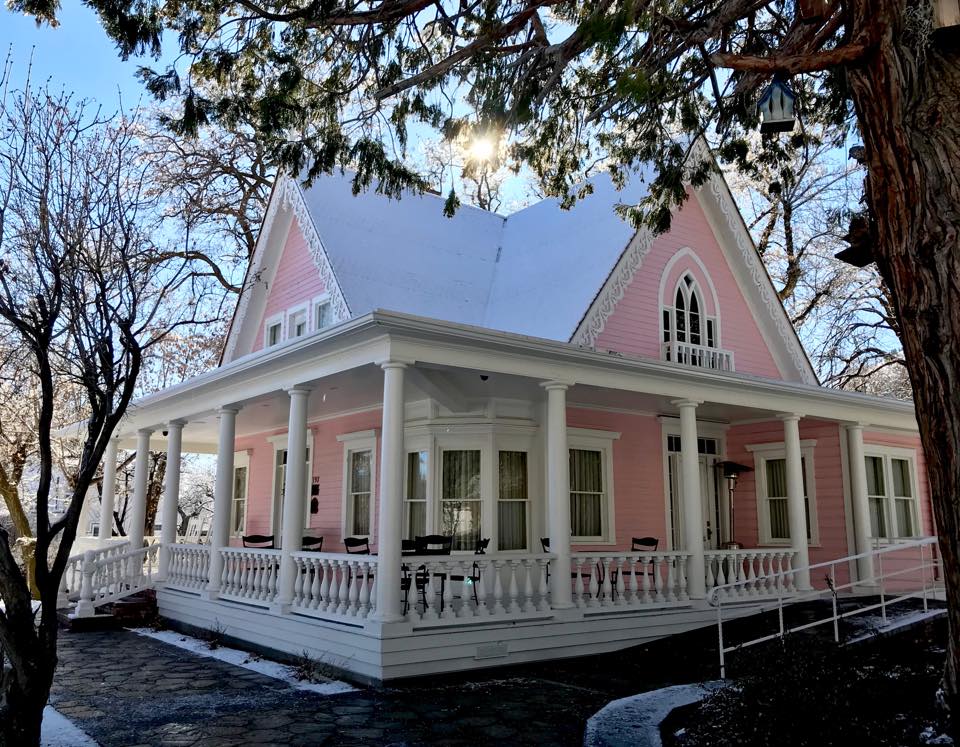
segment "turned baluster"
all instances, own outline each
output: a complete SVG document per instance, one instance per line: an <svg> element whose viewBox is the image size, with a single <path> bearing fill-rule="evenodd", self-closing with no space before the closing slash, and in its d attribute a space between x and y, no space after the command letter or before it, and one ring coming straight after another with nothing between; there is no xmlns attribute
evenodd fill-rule
<svg viewBox="0 0 960 747"><path fill-rule="evenodd" d="M518 599L519 593L518 584L516 576L517 565L515 560L507 560L508 574L508 597L509 601L507 607L508 614L516 614L519 610Z"/></svg>
<svg viewBox="0 0 960 747"><path fill-rule="evenodd" d="M678 592L677 596L680 601L687 601L689 598L687 590L687 565L689 561L689 556L682 556L675 559L678 587Z"/></svg>
<svg viewBox="0 0 960 747"><path fill-rule="evenodd" d="M299 558L292 558L295 565L295 577L293 597L292 603L294 607L303 605L305 565L305 560Z"/></svg>
<svg viewBox="0 0 960 747"><path fill-rule="evenodd" d="M651 602L651 581L653 570L653 558L648 556L640 556L640 565L642 573L642 603L647 604Z"/></svg>
<svg viewBox="0 0 960 747"><path fill-rule="evenodd" d="M533 574L536 567L535 561L528 559L524 559L522 563L524 571L524 598L522 606L522 611L527 613L536 611L534 600Z"/></svg>
<svg viewBox="0 0 960 747"><path fill-rule="evenodd" d="M613 592L611 578L611 573L612 569L610 559L601 557L598 561L598 573L602 579L602 585L600 597L601 605L608 606L613 604Z"/></svg>
<svg viewBox="0 0 960 747"><path fill-rule="evenodd" d="M537 607L537 611L548 611L550 607L549 594L549 584L547 578L550 565L550 558L538 558L536 561L539 577L539 597Z"/></svg>
<svg viewBox="0 0 960 747"><path fill-rule="evenodd" d="M312 609L316 609L320 603L321 585L321 575L323 567L322 561L314 559L309 560L311 572L309 591L309 598L307 606Z"/></svg>
<svg viewBox="0 0 960 747"><path fill-rule="evenodd" d="M362 564L362 569L363 573L360 586L359 605L358 616L365 618L368 616L370 607L370 590L369 585L370 565L365 560Z"/></svg>
<svg viewBox="0 0 960 747"><path fill-rule="evenodd" d="M747 593L751 596L756 596L758 592L756 580L757 577L755 572L754 563L757 557L755 553L747 553L746 558L747 569L746 576L746 583Z"/></svg>
<svg viewBox="0 0 960 747"><path fill-rule="evenodd" d="M589 591L590 599L587 606L593 607L598 606L599 602L600 585L598 578L598 566L597 562L590 558L590 568Z"/></svg>
<svg viewBox="0 0 960 747"><path fill-rule="evenodd" d="M349 560L340 561L340 581L338 593L338 604L336 610L338 614L342 615L346 614L349 608L349 603L351 576L350 565Z"/></svg>
<svg viewBox="0 0 960 747"><path fill-rule="evenodd" d="M671 602L676 601L676 584L675 561L675 557L668 557L666 560L667 573L666 588L666 593L667 601Z"/></svg>
<svg viewBox="0 0 960 747"><path fill-rule="evenodd" d="M656 602L664 602L663 585L663 580L661 570L662 557L658 556L653 556L652 561L652 569L654 573L655 595Z"/></svg>
<svg viewBox="0 0 960 747"><path fill-rule="evenodd" d="M639 586L637 574L642 572L642 565L638 565L638 559L630 555L626 560L626 570L629 574L627 602L630 606L634 606L640 602L639 593Z"/></svg>
<svg viewBox="0 0 960 747"><path fill-rule="evenodd" d="M356 616L358 611L358 606L360 594L360 562L351 562L349 566L351 578L349 589L349 600L348 613L352 616Z"/></svg>
<svg viewBox="0 0 960 747"><path fill-rule="evenodd" d="M575 561L574 595L575 599L575 603L578 608L581 608L585 606L584 595L584 587L582 573L583 558L577 557Z"/></svg>
<svg viewBox="0 0 960 747"><path fill-rule="evenodd" d="M451 619L456 617L453 605L453 596L452 565L448 562L444 562L440 564L443 582L443 593L441 618L446 619Z"/></svg>
<svg viewBox="0 0 960 747"><path fill-rule="evenodd" d="M425 602L424 606L423 619L428 620L437 619L439 616L435 608L436 596L436 592L434 586L433 565L427 562L424 566L425 579L424 594Z"/></svg>
<svg viewBox="0 0 960 747"><path fill-rule="evenodd" d="M493 594L494 600L493 615L502 615L506 612L503 603L503 596L502 571L503 561L493 561L494 585L494 590Z"/></svg>
<svg viewBox="0 0 960 747"><path fill-rule="evenodd" d="M463 579L461 587L461 601L459 610L457 612L457 617L462 618L469 618L476 615L473 604L473 599L475 590L473 578L474 568L472 563L461 561L456 564L457 572Z"/></svg>
<svg viewBox="0 0 960 747"><path fill-rule="evenodd" d="M332 564L327 559L320 559L320 572L321 578L319 592L319 596L314 603L314 608L320 609L324 611L328 610L330 605L330 592L331 582L334 576L334 570Z"/></svg>
<svg viewBox="0 0 960 747"><path fill-rule="evenodd" d="M616 577L615 584L613 589L614 593L614 604L618 606L624 606L627 602L625 597L626 589L626 585L624 579L625 568L624 563L625 559L621 557L619 558L614 558L612 571ZM629 564L625 567L629 570Z"/></svg>
<svg viewBox="0 0 960 747"><path fill-rule="evenodd" d="M486 596L487 596L485 579L487 574L488 561L484 560L477 560L477 576L475 581L477 602L476 613L479 616L485 616L490 614L486 602Z"/></svg>

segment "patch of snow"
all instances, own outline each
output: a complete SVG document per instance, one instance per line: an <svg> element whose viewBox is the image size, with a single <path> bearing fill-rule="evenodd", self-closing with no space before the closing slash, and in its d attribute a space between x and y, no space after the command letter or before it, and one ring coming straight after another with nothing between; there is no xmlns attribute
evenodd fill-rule
<svg viewBox="0 0 960 747"><path fill-rule="evenodd" d="M927 726L920 735L923 745L953 745L954 743L952 738L946 734L937 734L937 732L932 726Z"/></svg>
<svg viewBox="0 0 960 747"><path fill-rule="evenodd" d="M33 600L31 604L33 612L37 612L41 607L41 602L38 600ZM0 612L5 612L6 610L5 603L0 599Z"/></svg>
<svg viewBox="0 0 960 747"><path fill-rule="evenodd" d="M866 625L867 631L847 641L848 644L860 642L881 634L888 633L920 623L946 613L946 609L931 609L925 612L921 610L900 615L892 618L888 616L888 624L883 625L881 617L869 618L876 621L874 625Z"/></svg>
<svg viewBox="0 0 960 747"><path fill-rule="evenodd" d="M70 720L51 706L46 706L44 710L41 729L41 747L97 747L97 743Z"/></svg>
<svg viewBox="0 0 960 747"><path fill-rule="evenodd" d="M636 695L610 702L588 720L584 738L584 747L661 747L660 723L676 708L697 702L724 685L722 680L673 686Z"/></svg>
<svg viewBox="0 0 960 747"><path fill-rule="evenodd" d="M282 681L295 688L324 695L332 695L356 691L353 686L339 680L317 683L298 680L295 676L291 667L270 660L258 658L247 652L222 646L212 649L204 641L172 631L154 631L149 628L129 629L136 634L157 640L201 656L212 658Z"/></svg>

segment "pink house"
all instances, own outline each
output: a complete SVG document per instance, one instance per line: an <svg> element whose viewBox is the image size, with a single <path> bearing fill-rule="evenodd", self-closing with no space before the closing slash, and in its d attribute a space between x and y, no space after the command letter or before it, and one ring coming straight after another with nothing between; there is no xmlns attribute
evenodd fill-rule
<svg viewBox="0 0 960 747"><path fill-rule="evenodd" d="M645 185L640 174L623 193L598 176L593 195L566 212L548 199L506 217L467 206L445 219L440 197L409 195L395 202L374 193L352 196L348 176L327 176L308 189L285 177L276 184L219 369L136 402L119 439L146 450L167 448L169 461L156 586L161 614L175 623L203 628L217 624L232 638L287 653L309 652L362 678L376 680L612 650L713 622L712 592L733 582L742 615L773 594L790 594L821 582L806 567L935 531L912 404L822 388L798 342L721 175L693 190L664 236L633 230L615 214L614 205L642 198ZM214 518L209 544L187 544L174 537L180 456L185 450L218 454ZM842 564L843 581L870 583L870 562ZM145 479L134 500L142 509Z"/></svg>

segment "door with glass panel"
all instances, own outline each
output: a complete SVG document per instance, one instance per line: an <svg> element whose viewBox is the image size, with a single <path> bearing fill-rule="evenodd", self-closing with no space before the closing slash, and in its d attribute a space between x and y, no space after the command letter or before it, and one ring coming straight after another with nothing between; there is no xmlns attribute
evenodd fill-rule
<svg viewBox="0 0 960 747"><path fill-rule="evenodd" d="M288 458L288 449L276 449L275 457L273 522L274 546L279 548L281 543L283 508L285 493L285 481ZM306 450L304 468L306 473L305 486L307 506L309 504L309 493L311 482L311 453L309 445ZM303 527L307 526L306 512L303 518Z"/></svg>
<svg viewBox="0 0 960 747"><path fill-rule="evenodd" d="M722 534L726 523L721 515L723 503L720 499L719 477L715 466L719 459L719 443L717 439L698 438L698 457L703 523L703 540L705 549L718 549L725 540ZM667 455L670 516L672 545L675 549L684 547L684 538L683 531L684 521L682 505L683 482L680 453L680 436L668 436L668 451Z"/></svg>
<svg viewBox="0 0 960 747"><path fill-rule="evenodd" d="M452 550L457 551L473 551L481 536L482 529L481 516L482 507L481 490L481 451L477 449L467 449L449 450L443 449L441 453L440 508L440 533L453 537Z"/></svg>

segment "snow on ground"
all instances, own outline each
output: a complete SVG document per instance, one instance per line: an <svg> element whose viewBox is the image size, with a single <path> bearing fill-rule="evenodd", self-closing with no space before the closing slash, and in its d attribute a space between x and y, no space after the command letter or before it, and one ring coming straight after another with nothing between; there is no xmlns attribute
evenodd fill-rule
<svg viewBox="0 0 960 747"><path fill-rule="evenodd" d="M849 618L847 620L858 620L857 631L864 631L847 641L848 644L862 641L879 634L887 633L919 623L946 613L946 609L931 609L926 612L922 610L915 610L902 611L897 614L888 614L886 623L880 614Z"/></svg>
<svg viewBox="0 0 960 747"><path fill-rule="evenodd" d="M610 702L588 720L584 738L584 747L661 747L660 724L674 709L699 701L722 685L721 681L708 682L673 686L647 692Z"/></svg>
<svg viewBox="0 0 960 747"><path fill-rule="evenodd" d="M212 649L203 641L172 631L157 631L147 628L139 628L130 630L139 635L155 639L188 651L197 655L216 659L284 682L295 688L325 695L330 695L353 692L356 688L344 682L335 680L318 683L297 680L291 667L270 660L258 658L247 652L222 646Z"/></svg>
<svg viewBox="0 0 960 747"><path fill-rule="evenodd" d="M41 747L97 747L97 743L71 721L51 706L46 706L43 713L41 741Z"/></svg>

